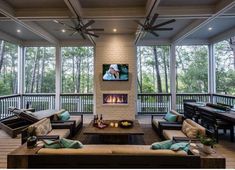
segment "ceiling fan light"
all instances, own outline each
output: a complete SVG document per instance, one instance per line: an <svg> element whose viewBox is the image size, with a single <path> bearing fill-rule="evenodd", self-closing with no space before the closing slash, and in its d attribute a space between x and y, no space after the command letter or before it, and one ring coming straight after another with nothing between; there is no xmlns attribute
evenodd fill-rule
<svg viewBox="0 0 235 170"><path fill-rule="evenodd" d="M115 28L114 27L113 32L117 32L117 29Z"/></svg>

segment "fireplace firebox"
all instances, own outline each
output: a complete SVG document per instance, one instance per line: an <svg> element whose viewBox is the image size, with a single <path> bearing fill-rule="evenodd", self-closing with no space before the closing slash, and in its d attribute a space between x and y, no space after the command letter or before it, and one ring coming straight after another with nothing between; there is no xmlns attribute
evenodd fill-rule
<svg viewBox="0 0 235 170"><path fill-rule="evenodd" d="M128 104L128 94L103 94L103 104Z"/></svg>

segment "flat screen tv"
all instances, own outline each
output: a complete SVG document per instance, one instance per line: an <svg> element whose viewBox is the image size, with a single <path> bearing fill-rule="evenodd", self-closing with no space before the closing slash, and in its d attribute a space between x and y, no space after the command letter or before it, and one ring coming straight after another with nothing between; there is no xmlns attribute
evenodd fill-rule
<svg viewBox="0 0 235 170"><path fill-rule="evenodd" d="M128 64L103 64L103 80L106 81L128 81L129 77L128 70L129 72L128 68Z"/></svg>

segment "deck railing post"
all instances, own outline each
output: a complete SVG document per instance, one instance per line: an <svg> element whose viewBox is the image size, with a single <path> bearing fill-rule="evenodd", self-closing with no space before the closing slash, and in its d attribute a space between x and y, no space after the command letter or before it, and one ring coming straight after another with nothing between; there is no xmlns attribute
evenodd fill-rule
<svg viewBox="0 0 235 170"><path fill-rule="evenodd" d="M217 93L216 92L216 83L215 68L215 63L214 48L214 44L209 44L208 46L209 50L208 65L208 91L210 95L210 102L213 103L213 94Z"/></svg>
<svg viewBox="0 0 235 170"><path fill-rule="evenodd" d="M171 109L176 109L176 56L175 49L176 51L176 46L175 44L171 44L170 51L170 83L171 99Z"/></svg>
<svg viewBox="0 0 235 170"><path fill-rule="evenodd" d="M56 88L55 101L55 109L59 110L60 108L60 102L61 86L61 46L57 45L59 46L56 46L56 68L55 66L56 70L56 86L55 84Z"/></svg>

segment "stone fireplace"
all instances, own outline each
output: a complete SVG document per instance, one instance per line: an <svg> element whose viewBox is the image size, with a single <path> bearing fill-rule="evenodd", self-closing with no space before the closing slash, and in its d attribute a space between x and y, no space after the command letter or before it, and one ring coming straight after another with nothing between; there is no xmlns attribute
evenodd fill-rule
<svg viewBox="0 0 235 170"><path fill-rule="evenodd" d="M103 94L103 104L128 104L128 94Z"/></svg>

